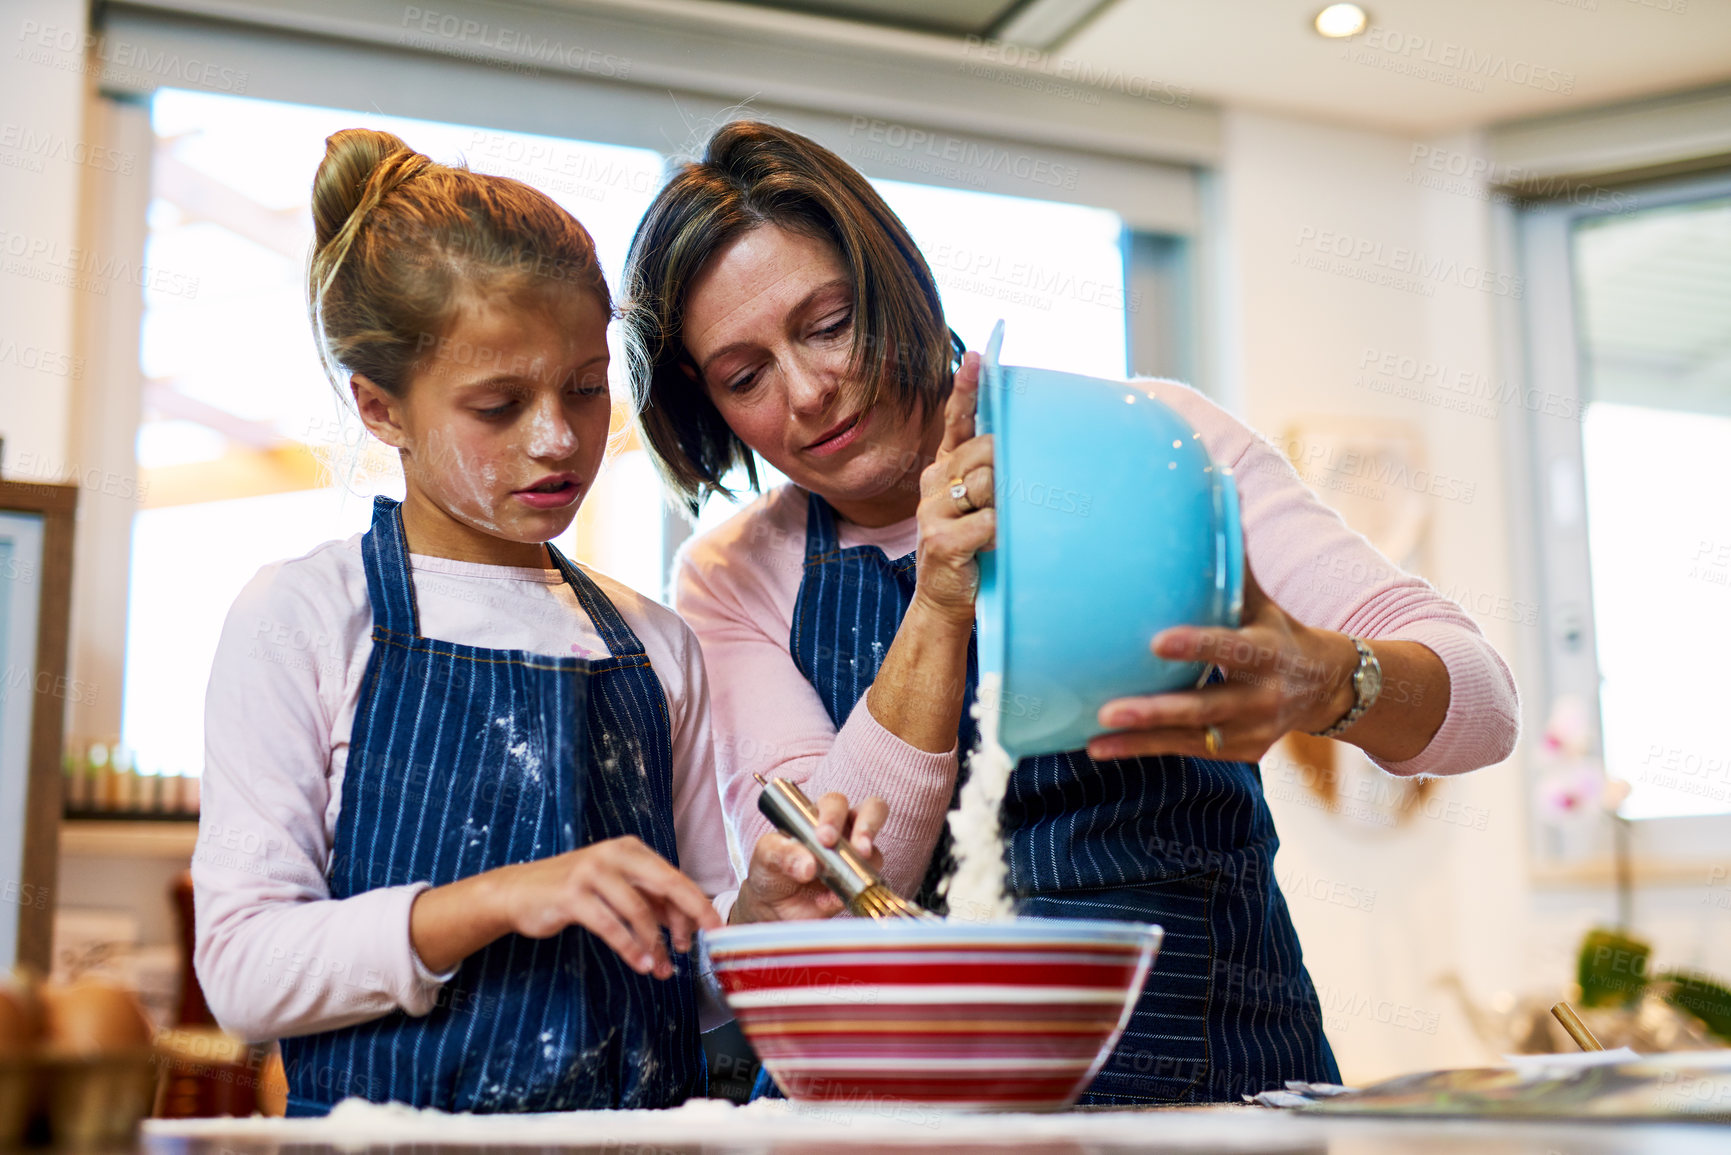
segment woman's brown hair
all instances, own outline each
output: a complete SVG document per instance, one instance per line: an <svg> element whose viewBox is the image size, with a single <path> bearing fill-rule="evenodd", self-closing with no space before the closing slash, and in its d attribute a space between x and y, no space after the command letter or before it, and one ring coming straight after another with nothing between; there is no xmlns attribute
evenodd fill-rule
<svg viewBox="0 0 1731 1155"><path fill-rule="evenodd" d="M798 134L760 121L731 122L711 136L701 160L684 165L658 194L638 226L627 259L622 320L634 409L642 438L665 481L692 514L711 492L731 496L720 480L733 465L744 465L754 491L758 486L754 457L713 406L685 349L682 331L687 289L708 261L733 238L768 223L829 241L838 250L854 295L850 377L862 388L861 404L869 407L887 399L902 414L938 409L947 395L962 347L947 327L934 277L904 225L861 174L832 152Z"/></svg>
<svg viewBox="0 0 1731 1155"><path fill-rule="evenodd" d="M388 132L350 128L330 136L314 181L312 203L316 239L308 275L308 307L318 347L332 385L346 401L349 375L361 373L391 396L402 396L413 373L435 352L465 294L505 295L528 304L546 302L550 293L574 289L595 294L604 310L612 306L590 234L549 196L519 181L434 162Z"/></svg>

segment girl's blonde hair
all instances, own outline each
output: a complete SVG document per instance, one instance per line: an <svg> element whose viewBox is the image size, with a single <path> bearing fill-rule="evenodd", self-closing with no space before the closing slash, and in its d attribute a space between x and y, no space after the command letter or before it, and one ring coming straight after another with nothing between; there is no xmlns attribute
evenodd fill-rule
<svg viewBox="0 0 1731 1155"><path fill-rule="evenodd" d="M544 193L516 180L436 163L387 132L356 128L330 135L312 189L315 243L308 274L309 313L321 358L338 397L347 402L349 376L361 373L391 396L402 396L413 373L437 351L465 294L501 295L533 304L570 289L592 292L610 313L610 295L590 236L574 218Z"/></svg>

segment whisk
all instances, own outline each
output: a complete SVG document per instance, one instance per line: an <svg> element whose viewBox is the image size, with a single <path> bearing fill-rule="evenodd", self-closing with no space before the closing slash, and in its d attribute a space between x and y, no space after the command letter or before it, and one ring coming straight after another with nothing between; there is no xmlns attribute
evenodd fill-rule
<svg viewBox="0 0 1731 1155"><path fill-rule="evenodd" d="M775 827L804 845L816 857L822 881L843 900L851 914L876 920L907 919L937 919L932 913L894 893L843 839L834 847L822 846L816 835L819 812L796 784L780 776L766 781L761 774L752 775L763 788L757 806Z"/></svg>

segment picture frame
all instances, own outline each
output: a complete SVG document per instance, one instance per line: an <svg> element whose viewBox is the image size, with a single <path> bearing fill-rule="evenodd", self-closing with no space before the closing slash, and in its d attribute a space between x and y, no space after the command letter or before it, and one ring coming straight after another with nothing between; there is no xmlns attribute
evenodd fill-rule
<svg viewBox="0 0 1731 1155"><path fill-rule="evenodd" d="M74 522L78 496L77 486L0 481L0 971L20 964L46 974L51 960L52 924L57 895L62 756L67 702L72 693L68 667Z"/></svg>

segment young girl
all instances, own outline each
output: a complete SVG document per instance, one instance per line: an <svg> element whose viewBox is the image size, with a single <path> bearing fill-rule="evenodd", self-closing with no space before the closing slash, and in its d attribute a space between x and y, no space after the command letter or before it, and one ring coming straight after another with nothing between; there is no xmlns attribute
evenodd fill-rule
<svg viewBox="0 0 1731 1155"><path fill-rule="evenodd" d="M522 183L435 164L387 133L351 129L331 137L313 189L316 246L308 279L312 321L334 383L347 387L368 430L400 452L406 500L377 499L370 531L264 568L240 594L225 624L209 687L201 843L192 867L197 897L196 971L217 1020L247 1039L281 1038L293 1114L318 1114L348 1095L470 1112L670 1106L704 1090L697 991L686 952L697 929L735 920L832 914L809 855L765 838L739 890L720 817L702 662L693 634L674 614L603 576L575 567L547 542L568 528L602 461L608 433L608 291L587 232L552 201ZM853 816L835 795L824 800L830 838L846 831L866 854L884 811L875 799Z"/></svg>

